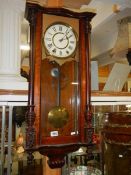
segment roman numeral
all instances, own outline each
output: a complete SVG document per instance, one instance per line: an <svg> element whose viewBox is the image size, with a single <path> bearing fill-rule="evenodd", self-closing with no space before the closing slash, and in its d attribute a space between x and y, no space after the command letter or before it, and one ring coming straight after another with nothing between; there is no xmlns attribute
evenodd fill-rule
<svg viewBox="0 0 131 175"><path fill-rule="evenodd" d="M70 38L74 35L71 35L67 38Z"/></svg>
<svg viewBox="0 0 131 175"><path fill-rule="evenodd" d="M54 35L52 33L48 32L49 35Z"/></svg>
<svg viewBox="0 0 131 175"><path fill-rule="evenodd" d="M56 32L56 28L55 27L51 28Z"/></svg>
<svg viewBox="0 0 131 175"><path fill-rule="evenodd" d="M74 41L70 41L71 45L72 44L76 43Z"/></svg>
<svg viewBox="0 0 131 175"><path fill-rule="evenodd" d="M59 26L59 31L62 31L62 26Z"/></svg>
<svg viewBox="0 0 131 175"><path fill-rule="evenodd" d="M66 50L66 53L69 54L69 52L70 51Z"/></svg>
<svg viewBox="0 0 131 175"><path fill-rule="evenodd" d="M71 46L67 47L71 50L74 48Z"/></svg>
<svg viewBox="0 0 131 175"><path fill-rule="evenodd" d="M51 38L46 38L47 41L51 41Z"/></svg>
<svg viewBox="0 0 131 175"><path fill-rule="evenodd" d="M55 48L51 51L54 53L56 53L56 48Z"/></svg>
<svg viewBox="0 0 131 175"><path fill-rule="evenodd" d="M48 44L48 47L51 48L52 46L52 44Z"/></svg>
<svg viewBox="0 0 131 175"><path fill-rule="evenodd" d="M61 51L59 53L62 57L62 51Z"/></svg>

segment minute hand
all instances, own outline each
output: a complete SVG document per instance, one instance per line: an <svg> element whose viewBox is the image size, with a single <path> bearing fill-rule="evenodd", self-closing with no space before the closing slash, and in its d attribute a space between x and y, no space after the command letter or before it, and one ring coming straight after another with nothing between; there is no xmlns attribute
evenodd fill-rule
<svg viewBox="0 0 131 175"><path fill-rule="evenodd" d="M71 27L67 28L67 29L64 35L59 41L62 42L66 36L67 36L71 29Z"/></svg>

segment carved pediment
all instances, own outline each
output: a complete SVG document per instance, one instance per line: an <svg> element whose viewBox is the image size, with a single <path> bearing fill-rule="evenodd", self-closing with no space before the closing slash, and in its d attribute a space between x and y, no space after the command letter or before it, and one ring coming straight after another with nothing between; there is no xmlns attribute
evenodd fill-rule
<svg viewBox="0 0 131 175"><path fill-rule="evenodd" d="M90 3L91 0L27 0L27 2L38 4L42 6L49 6L47 5L51 6L52 3L52 6L56 5L57 6L61 6L69 8L78 8L79 9L84 3L86 5Z"/></svg>

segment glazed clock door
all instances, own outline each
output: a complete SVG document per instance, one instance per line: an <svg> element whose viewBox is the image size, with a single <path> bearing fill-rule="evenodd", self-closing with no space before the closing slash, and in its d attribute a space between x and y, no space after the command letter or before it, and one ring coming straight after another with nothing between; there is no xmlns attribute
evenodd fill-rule
<svg viewBox="0 0 131 175"><path fill-rule="evenodd" d="M78 69L78 62L75 61L67 62L60 66L58 63L54 62L50 62L49 60L45 59L42 61L41 78L41 107L44 106L41 109L41 116L43 116L41 122L41 132L42 130L41 138L44 143L44 137L70 136L77 135L78 135L78 115L80 111L79 106L79 90ZM65 140L61 139L61 143ZM43 82L48 82L46 83Z"/></svg>
<svg viewBox="0 0 131 175"><path fill-rule="evenodd" d="M41 142L45 143L50 140L50 143L53 144L54 140L60 139L58 143L69 142L68 137L78 135L79 126L78 125L78 115L80 111L79 100L80 99L79 94L79 61L78 54L79 52L77 47L79 32L79 20L65 17L53 16L47 15L43 15L42 48L41 75ZM75 31L74 27L77 29Z"/></svg>

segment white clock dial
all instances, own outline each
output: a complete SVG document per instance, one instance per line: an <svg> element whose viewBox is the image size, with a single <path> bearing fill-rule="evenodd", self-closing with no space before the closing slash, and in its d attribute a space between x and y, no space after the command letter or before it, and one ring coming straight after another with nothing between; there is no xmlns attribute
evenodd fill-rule
<svg viewBox="0 0 131 175"><path fill-rule="evenodd" d="M72 56L76 50L77 44L77 37L75 32L72 27L66 24L62 23L53 23L52 25L47 28L44 34L43 41L44 41L44 45L46 49L49 54L55 56L53 57L62 58L66 58Z"/></svg>

